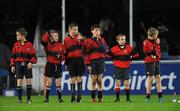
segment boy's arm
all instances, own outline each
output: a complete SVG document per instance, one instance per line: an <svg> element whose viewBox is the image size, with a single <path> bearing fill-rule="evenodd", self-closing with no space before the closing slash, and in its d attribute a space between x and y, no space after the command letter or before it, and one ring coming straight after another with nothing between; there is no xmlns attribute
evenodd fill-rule
<svg viewBox="0 0 180 111"><path fill-rule="evenodd" d="M32 44L30 44L30 53L29 53L31 57L30 62L33 63L37 63L36 51Z"/></svg>
<svg viewBox="0 0 180 111"><path fill-rule="evenodd" d="M49 35L47 31L42 37L41 40L41 44L45 46L45 44L46 46L49 40Z"/></svg>
<svg viewBox="0 0 180 111"><path fill-rule="evenodd" d="M13 46L12 54L10 60L10 64L11 68L13 66L15 66L15 60L16 52L14 47Z"/></svg>
<svg viewBox="0 0 180 111"><path fill-rule="evenodd" d="M132 48L130 55L130 59L133 60L141 58L140 57L139 53L134 49Z"/></svg>
<svg viewBox="0 0 180 111"><path fill-rule="evenodd" d="M150 54L155 55L155 47L153 45L153 47L150 45L149 44L147 41L144 41L143 46L143 50L145 54L149 54L152 55Z"/></svg>
<svg viewBox="0 0 180 111"><path fill-rule="evenodd" d="M103 41L103 43L106 49L106 52L109 52L109 47L104 39L102 39Z"/></svg>
<svg viewBox="0 0 180 111"><path fill-rule="evenodd" d="M66 49L64 45L62 47L62 55L61 59L63 62L66 58Z"/></svg>

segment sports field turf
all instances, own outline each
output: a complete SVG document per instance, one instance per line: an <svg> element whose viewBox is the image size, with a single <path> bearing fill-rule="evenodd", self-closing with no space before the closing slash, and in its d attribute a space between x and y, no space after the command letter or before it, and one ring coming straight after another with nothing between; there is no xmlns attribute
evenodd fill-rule
<svg viewBox="0 0 180 111"><path fill-rule="evenodd" d="M83 96L82 102L80 103L70 103L70 96L63 96L64 103L58 103L57 101L57 97L55 96L50 96L50 102L48 103L44 103L42 102L44 98L43 96L33 96L32 99L33 103L31 104L29 104L25 103L26 99L26 97L23 97L23 103L17 103L17 97L6 97L0 96L0 111L180 111L180 103L172 103L172 95L164 95L164 101L163 103L159 103L156 95L155 95L151 97L151 102L147 103L144 102L145 95L133 95L132 98L133 103L126 103L124 95L121 95L121 102L119 103L113 103L114 97L115 96L106 96L108 95L104 96L104 102L102 103L90 103L90 96ZM176 97L180 99L180 95L179 95Z"/></svg>

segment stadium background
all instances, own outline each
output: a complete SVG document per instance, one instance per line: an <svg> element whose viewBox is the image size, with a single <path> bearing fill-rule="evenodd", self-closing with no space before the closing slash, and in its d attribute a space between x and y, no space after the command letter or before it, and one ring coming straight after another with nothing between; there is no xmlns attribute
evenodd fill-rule
<svg viewBox="0 0 180 111"><path fill-rule="evenodd" d="M160 30L160 35L162 51L162 55L161 70L163 79L164 93L167 94L173 94L173 91L180 95L180 87L178 87L180 79L180 72L179 68L180 64L180 40L179 36L180 28L179 26L180 22L180 16L178 16L180 12L180 0L137 0L133 0L133 44L140 53L141 55L141 61L135 61L132 65L131 73L132 81L131 88L133 94L145 94L145 90L144 83L145 85L144 74L144 68L142 60L144 56L142 52L142 42L146 37L146 31L148 27L153 26ZM46 31L52 28L58 30L61 35L62 31L62 11L61 7L62 5L61 0L0 0L0 42L8 46L8 47L11 52L14 41L16 40L15 33L16 29L23 26L27 29L28 33L28 37L27 39L34 43L34 45L38 51L38 64L33 66L33 70L34 74L33 83L34 95L42 94L43 88L43 69L45 62L45 55L43 51L43 47L39 43L40 36ZM120 33L124 33L129 38L129 0L65 0L66 4L66 32L67 30L67 25L72 22L76 21L79 26L79 31L85 36L90 37L90 26L95 23L100 24L103 28L103 35L109 46L112 47L115 43L114 39L116 35ZM15 89L15 79L11 73L8 77L8 73L4 69L8 68L3 66L4 64L0 61L1 66L0 77L0 94L3 95L3 90ZM113 94L114 82L112 77L114 73L110 71L113 70L111 63L107 61L107 70L105 74L106 79L104 83L106 89L104 94ZM68 87L67 83L64 86L64 94L69 94ZM84 94L89 94L88 89L87 80L84 89ZM63 76L68 78L63 79L67 81L69 76ZM153 88L153 94L157 92ZM83 77L87 79L87 74ZM67 75L67 72L64 72L64 75ZM51 94L55 94L53 90ZM139 82L138 78L142 81ZM0 54L5 54L1 52Z"/></svg>

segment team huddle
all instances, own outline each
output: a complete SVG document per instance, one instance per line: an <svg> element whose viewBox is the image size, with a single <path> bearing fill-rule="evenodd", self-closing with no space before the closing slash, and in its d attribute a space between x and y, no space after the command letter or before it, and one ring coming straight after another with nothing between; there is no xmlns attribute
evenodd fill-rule
<svg viewBox="0 0 180 111"><path fill-rule="evenodd" d="M47 103L50 102L49 96L50 94L52 83L52 78L55 78L55 82L58 99L58 103L64 102L62 98L61 80L62 74L62 62L65 62L65 68L69 73L70 77L71 93L71 102L73 103L77 102L77 103L81 102L82 96L82 87L83 81L82 77L85 70L90 74L91 80L91 91L90 89L91 98L90 102L94 103L99 101L99 103L103 102L103 89L102 84L103 74L105 70L105 58L108 57L112 59L115 71L114 70L115 86L115 93L116 97L114 102L120 102L120 87L122 81L125 88L126 98L126 102L133 102L130 98L130 86L129 82L130 76L130 65L131 61L139 57L139 54L131 46L126 43L126 37L123 33L116 36L117 45L116 45L111 48L109 48L105 40L101 35L101 27L96 24L92 25L90 30L93 36L86 38L80 35L78 31L78 25L75 23L70 23L68 27L69 34L64 38L64 44L61 43L59 35L57 31L52 29L44 34L41 38L41 43L44 47L46 54L46 58L47 60L44 71L44 77L46 78L45 85L46 83L45 92L45 98L43 102ZM22 103L22 91L23 81L24 75L26 79L26 83L27 103L32 103L31 98L31 93L32 87L31 83L32 77L32 64L37 63L36 51L33 47L32 43L26 40L27 33L24 28L21 28L16 31L17 42L14 45L12 52L11 62L10 64L12 73L15 73L17 80L18 103ZM147 39L143 42L143 48L145 55L145 68L147 76L146 97L146 102L150 102L151 89L154 77L155 77L158 96L159 98L159 102L163 102L162 95L162 89L160 77L160 68L159 64L160 58L160 40L158 37L158 29L151 27L148 31L148 35ZM98 86L96 90L96 85Z"/></svg>

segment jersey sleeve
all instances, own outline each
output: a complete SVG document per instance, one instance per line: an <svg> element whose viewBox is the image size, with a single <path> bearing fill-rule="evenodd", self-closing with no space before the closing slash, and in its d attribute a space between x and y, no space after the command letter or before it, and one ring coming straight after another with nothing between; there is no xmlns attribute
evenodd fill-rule
<svg viewBox="0 0 180 111"><path fill-rule="evenodd" d="M46 46L49 40L49 35L47 31L42 37L41 40L41 44L45 46L45 44Z"/></svg>
<svg viewBox="0 0 180 111"><path fill-rule="evenodd" d="M13 47L11 56L10 61L10 66L14 66L15 64L15 57L16 55L15 44L14 47Z"/></svg>
<svg viewBox="0 0 180 111"><path fill-rule="evenodd" d="M36 51L32 44L30 42L29 48L30 46L30 53L29 51L30 57L31 57L30 62L35 63L37 63Z"/></svg>

